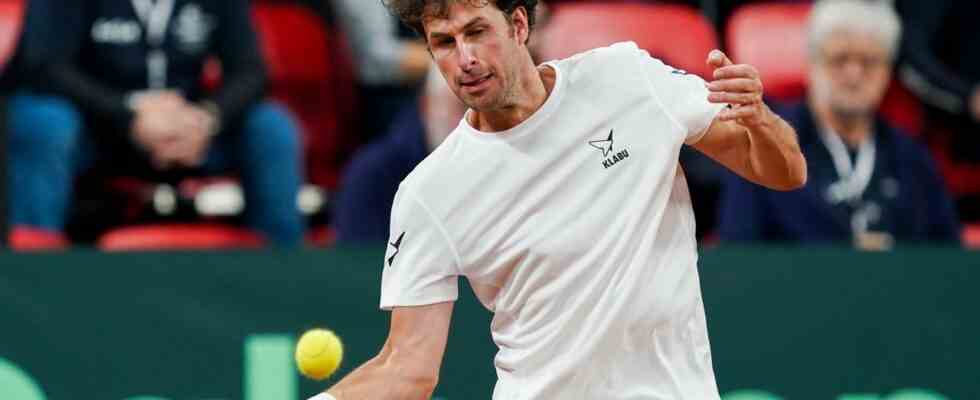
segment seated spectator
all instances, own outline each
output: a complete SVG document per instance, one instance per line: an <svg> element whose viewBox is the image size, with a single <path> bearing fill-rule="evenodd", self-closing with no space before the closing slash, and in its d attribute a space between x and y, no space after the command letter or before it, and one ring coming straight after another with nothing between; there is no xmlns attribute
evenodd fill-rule
<svg viewBox="0 0 980 400"><path fill-rule="evenodd" d="M363 82L376 85L412 83L420 81L425 77L430 58L426 45L419 40L399 37L399 23L387 10L381 1L346 0L335 0L330 1L339 17L338 22L346 34L357 62L357 73Z"/></svg>
<svg viewBox="0 0 980 400"><path fill-rule="evenodd" d="M805 188L791 192L771 192L734 176L728 178L722 199L719 234L722 240L733 241L767 240L817 242L854 241L859 247L876 249L887 248L896 241L957 241L959 232L955 211L933 163L923 147L875 114L891 78L891 69L895 58L901 26L893 10L885 3L856 0L828 0L816 4L809 22L809 87L806 103L781 113L797 130L801 147L807 159L809 178Z"/></svg>
<svg viewBox="0 0 980 400"><path fill-rule="evenodd" d="M45 21L69 50L57 58L44 63L30 76L31 86L10 98L8 113L11 175L11 223L58 232L63 231L76 175L97 165L110 165L114 172L147 178L180 172L199 173L238 172L246 195L246 221L275 244L290 245L299 243L304 231L295 201L301 180L300 151L297 127L284 108L261 101L267 79L246 0L221 1L149 0L98 0L74 1L32 0L44 4L60 18ZM203 65L209 56L216 56L223 65L223 84L213 93L206 93L201 80Z"/></svg>
<svg viewBox="0 0 980 400"><path fill-rule="evenodd" d="M424 79L431 57L425 44L388 12L381 0L327 0L337 25L344 33L349 43L358 80L360 108L371 112L370 117L359 120L359 136L365 143L382 136L400 111L413 102L420 83Z"/></svg>
<svg viewBox="0 0 980 400"><path fill-rule="evenodd" d="M957 195L960 214L965 220L980 222L980 128L980 37L980 26L975 22L980 12L980 2L945 0L928 1L914 0L898 0L896 5L907 27L903 40L903 61L898 70L900 79L927 105L928 124L931 128L929 138L947 161L950 176L962 171L967 173L963 182L951 182Z"/></svg>
<svg viewBox="0 0 980 400"><path fill-rule="evenodd" d="M459 123L465 111L465 107L452 92L434 65L429 71L422 93L415 104L406 108L396 117L389 133L377 141L365 147L354 156L345 173L334 212L338 243L379 242L386 240L389 232L389 222L391 207L400 182L433 150L446 138Z"/></svg>

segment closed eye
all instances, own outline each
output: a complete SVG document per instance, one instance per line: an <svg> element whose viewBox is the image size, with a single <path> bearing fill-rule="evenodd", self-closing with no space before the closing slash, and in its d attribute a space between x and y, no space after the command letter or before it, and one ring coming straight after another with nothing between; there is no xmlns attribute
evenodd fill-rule
<svg viewBox="0 0 980 400"><path fill-rule="evenodd" d="M444 47L449 46L453 44L455 39L451 37L448 37L436 40L436 43L435 43L437 47Z"/></svg>

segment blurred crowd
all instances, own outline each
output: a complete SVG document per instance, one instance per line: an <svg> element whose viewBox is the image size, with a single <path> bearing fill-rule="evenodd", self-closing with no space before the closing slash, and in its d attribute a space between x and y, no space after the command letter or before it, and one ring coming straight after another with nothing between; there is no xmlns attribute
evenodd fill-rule
<svg viewBox="0 0 980 400"><path fill-rule="evenodd" d="M400 181L455 128L465 110L431 62L425 43L388 13L380 0L0 0L24 2L23 28L2 79L10 236L14 248L58 248L74 243L94 244L104 249L323 245L381 243L387 239L391 204ZM723 48L735 62L756 65L767 87L767 103L797 129L810 172L806 188L788 193L771 192L728 173L698 152L686 148L680 159L691 188L701 242L848 243L863 249L889 249L900 243L976 244L980 217L980 45L980 28L969 20L980 14L980 2L969 0L840 0L798 1L694 0L684 1L546 1L531 40L532 52L540 62L618 41L632 40L669 64L704 76L706 54L713 48Z"/></svg>

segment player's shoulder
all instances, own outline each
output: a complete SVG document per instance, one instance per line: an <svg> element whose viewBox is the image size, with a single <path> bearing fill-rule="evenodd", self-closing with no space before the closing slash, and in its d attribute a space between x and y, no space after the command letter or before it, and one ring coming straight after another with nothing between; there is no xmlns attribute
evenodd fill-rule
<svg viewBox="0 0 980 400"><path fill-rule="evenodd" d="M557 62L561 64L574 65L589 64L597 62L602 62L610 60L629 58L636 58L643 52L635 42L628 41L614 43L608 46L594 48L570 56Z"/></svg>
<svg viewBox="0 0 980 400"><path fill-rule="evenodd" d="M591 49L559 60L551 61L562 73L570 86L588 91L597 90L616 90L622 84L627 84L631 77L637 77L641 75L642 58L646 53L633 42L620 42L608 46Z"/></svg>
<svg viewBox="0 0 980 400"><path fill-rule="evenodd" d="M633 65L637 65L637 59L644 53L635 42L620 42L608 46L596 48L575 54L563 59L552 61L561 68L573 74L580 73L594 74L598 70L609 70L611 73L617 69L622 71L622 69Z"/></svg>
<svg viewBox="0 0 980 400"><path fill-rule="evenodd" d="M415 167L402 181L399 186L399 191L412 192L416 196L435 190L448 190L457 186L453 184L460 178L456 172L466 168L459 163L465 162L460 154L460 148L463 144L464 132L457 128L438 146Z"/></svg>
<svg viewBox="0 0 980 400"><path fill-rule="evenodd" d="M625 41L579 53L556 62L570 70L577 67L586 69L605 68L620 74L626 69L639 68L649 76L684 76L689 75L686 71L671 66L631 41Z"/></svg>

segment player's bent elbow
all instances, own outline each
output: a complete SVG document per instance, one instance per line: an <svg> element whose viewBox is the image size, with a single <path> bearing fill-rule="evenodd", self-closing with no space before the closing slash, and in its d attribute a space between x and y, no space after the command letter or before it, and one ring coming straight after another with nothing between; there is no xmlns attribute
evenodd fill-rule
<svg viewBox="0 0 980 400"><path fill-rule="evenodd" d="M420 399L429 399L432 395L438 383L439 377L439 367L432 368L423 361L418 359L413 359L400 363L399 374L402 381L410 388L410 392L413 396L418 395Z"/></svg>
<svg viewBox="0 0 980 400"><path fill-rule="evenodd" d="M399 366L395 373L397 377L394 381L387 383L397 385L397 387L394 391L398 393L397 399L416 400L427 400L431 398L438 383L438 374L435 375L416 370L410 367Z"/></svg>
<svg viewBox="0 0 980 400"><path fill-rule="evenodd" d="M795 190L805 187L808 177L808 170L806 160L802 153L798 153L794 164L790 169L790 188L787 190Z"/></svg>
<svg viewBox="0 0 980 400"><path fill-rule="evenodd" d="M802 154L798 154L798 157L787 165L787 169L786 174L782 180L776 184L770 185L770 189L781 191L790 191L799 189L805 186L808 178L808 174L806 160Z"/></svg>
<svg viewBox="0 0 980 400"><path fill-rule="evenodd" d="M412 397L422 400L427 400L431 398L438 383L438 376L433 376L415 377L412 382L412 395L418 394L418 397Z"/></svg>
<svg viewBox="0 0 980 400"><path fill-rule="evenodd" d="M392 386L391 390L398 393L397 399L414 399L427 400L431 397L438 383L439 375L439 366L432 367L423 356L418 355L415 351L400 351L386 346L386 350L379 357L387 372L387 384Z"/></svg>
<svg viewBox="0 0 980 400"><path fill-rule="evenodd" d="M806 164L804 159L801 167L796 169L793 178L792 182L794 186L792 190L801 189L806 185L808 178L808 173Z"/></svg>

